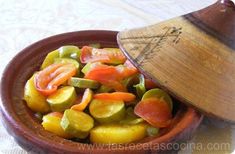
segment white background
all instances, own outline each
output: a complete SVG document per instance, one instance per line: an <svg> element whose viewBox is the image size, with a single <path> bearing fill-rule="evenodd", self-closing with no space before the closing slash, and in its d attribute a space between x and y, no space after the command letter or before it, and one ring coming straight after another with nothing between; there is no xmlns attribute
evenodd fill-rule
<svg viewBox="0 0 235 154"><path fill-rule="evenodd" d="M14 55L32 43L49 36L61 33L73 31L95 29L116 30L120 31L121 30L144 26L155 23L200 9L211 4L217 0L59 0L42 0L38 1L28 0L0 0L0 76L1 76L4 68ZM6 132L0 122L0 153L27 153L23 150L22 150ZM206 126L202 125L200 129L206 129ZM180 153L190 153L191 151L186 151Z"/></svg>

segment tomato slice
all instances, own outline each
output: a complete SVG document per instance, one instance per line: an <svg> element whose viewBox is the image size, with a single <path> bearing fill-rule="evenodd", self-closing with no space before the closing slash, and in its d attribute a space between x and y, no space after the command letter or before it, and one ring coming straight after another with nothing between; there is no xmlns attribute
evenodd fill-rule
<svg viewBox="0 0 235 154"><path fill-rule="evenodd" d="M142 118L155 127L161 128L162 127L166 127L170 124L172 116L169 106L163 101L165 100L160 100L156 98L149 98L141 101L135 106L134 113Z"/></svg>
<svg viewBox="0 0 235 154"><path fill-rule="evenodd" d="M34 79L36 89L41 93L46 96L47 96L55 92L56 91L58 86L62 84L66 81L71 77L75 75L77 71L76 67L72 64L68 63L56 63L58 64L54 64L50 65L35 75L35 81Z"/></svg>
<svg viewBox="0 0 235 154"><path fill-rule="evenodd" d="M134 94L126 92L115 92L111 93L104 93L96 94L95 93L94 98L99 99L103 99L110 100L108 99L113 100L118 100L126 102L134 101L136 97Z"/></svg>
<svg viewBox="0 0 235 154"><path fill-rule="evenodd" d="M102 64L98 64L100 65L95 65L85 74L85 78L95 80L106 86L110 87L116 90L117 91L126 91L126 87L123 85L122 85L120 81L127 77L128 77L137 73L138 71L123 65L114 66L110 66Z"/></svg>
<svg viewBox="0 0 235 154"><path fill-rule="evenodd" d="M120 83L119 80L121 80L121 78L117 70L114 66L101 65L97 65L97 66L90 70L85 76L85 78L95 80L106 86L110 87L116 90L117 91L126 91L126 90L125 86Z"/></svg>
<svg viewBox="0 0 235 154"><path fill-rule="evenodd" d="M125 62L126 58L120 50L113 50L99 49L87 46L85 46L81 49L81 53L80 60L82 63L95 62L100 62L110 64L120 64Z"/></svg>

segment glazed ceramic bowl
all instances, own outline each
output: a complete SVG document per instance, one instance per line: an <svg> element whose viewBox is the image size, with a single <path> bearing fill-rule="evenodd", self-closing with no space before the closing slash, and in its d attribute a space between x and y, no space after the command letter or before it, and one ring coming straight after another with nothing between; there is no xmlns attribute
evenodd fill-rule
<svg viewBox="0 0 235 154"><path fill-rule="evenodd" d="M174 119L171 127L167 129L161 129L159 137L148 137L138 142L124 145L98 145L82 143L64 139L44 130L39 121L33 116L33 112L27 107L25 102L22 100L25 83L34 72L39 69L40 66L47 53L64 45L74 45L81 46L93 43L100 43L102 47L118 47L117 45L116 38L117 32L111 31L77 31L79 32L74 32L62 34L50 37L35 43L26 48L14 57L5 69L1 82L1 96L2 102L1 107L2 117L5 127L9 133L22 148L31 153L111 153L146 153L169 150L180 150L168 145L168 144L184 142L191 138L195 130L196 130L202 119L202 115L198 113L193 109L185 106L176 100L174 100L175 105L174 112Z"/></svg>

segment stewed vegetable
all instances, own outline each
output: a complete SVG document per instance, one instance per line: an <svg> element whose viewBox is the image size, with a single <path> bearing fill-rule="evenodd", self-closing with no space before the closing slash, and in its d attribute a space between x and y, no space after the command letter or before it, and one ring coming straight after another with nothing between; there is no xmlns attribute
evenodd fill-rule
<svg viewBox="0 0 235 154"><path fill-rule="evenodd" d="M60 123L61 123L61 121L63 114L59 112L52 112L46 115L44 115L42 121L43 119L42 125L45 129L56 134L57 135L64 138L71 138L72 136L65 132L65 131L62 127Z"/></svg>
<svg viewBox="0 0 235 154"><path fill-rule="evenodd" d="M34 73L30 79L25 83L24 99L28 107L37 114L43 114L42 125L44 129L59 136L67 139L76 140L92 143L101 143L106 144L135 142L149 136L158 136L161 129L169 126L172 119L173 102L170 96L164 91L158 88L156 84L147 78L136 69L126 58L118 48L99 48L100 45L96 45L84 46L80 49L79 47L70 45L63 46L49 53L44 60L39 71Z"/></svg>
<svg viewBox="0 0 235 154"><path fill-rule="evenodd" d="M109 144L116 143L128 143L136 141L144 138L147 134L147 124L143 123L139 124L130 125L124 124L111 124L101 125L96 127L92 129L90 135L90 139L92 143L111 143Z"/></svg>
<svg viewBox="0 0 235 154"><path fill-rule="evenodd" d="M34 81L35 75L33 75L27 82L24 89L24 99L27 103L27 106L34 111L37 112L45 113L50 111L50 109L49 105L46 100L46 97L43 95L38 91L37 90L35 86Z"/></svg>
<svg viewBox="0 0 235 154"><path fill-rule="evenodd" d="M106 99L92 99L94 100L90 103L89 110L91 115L100 123L110 123L120 121L125 115L125 106L123 101L119 101L110 99L104 100Z"/></svg>
<svg viewBox="0 0 235 154"><path fill-rule="evenodd" d="M55 111L62 112L66 109L71 107L76 99L77 96L76 95L75 88L71 86L65 86L59 89L55 92L47 97L47 102L48 102L50 106L52 111Z"/></svg>

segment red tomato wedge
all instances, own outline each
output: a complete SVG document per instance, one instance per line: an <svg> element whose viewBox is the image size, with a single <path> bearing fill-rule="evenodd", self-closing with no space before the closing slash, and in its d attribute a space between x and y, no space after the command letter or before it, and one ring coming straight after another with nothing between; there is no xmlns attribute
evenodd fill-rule
<svg viewBox="0 0 235 154"><path fill-rule="evenodd" d="M56 91L58 86L62 84L66 81L71 77L75 75L77 70L75 66L73 64L67 63L68 64L62 63L56 63L58 64L54 64L50 65L35 75L35 81L34 79L36 89L41 93L46 96L47 96L55 92Z"/></svg>
<svg viewBox="0 0 235 154"><path fill-rule="evenodd" d="M161 128L162 127L166 127L170 124L172 116L170 109L166 102L163 102L163 100L160 100L156 98L149 98L139 102L135 107L134 109L134 113L142 118L155 127Z"/></svg>
<svg viewBox="0 0 235 154"><path fill-rule="evenodd" d="M110 87L116 90L117 91L126 91L126 87L120 83L120 81L127 77L128 77L137 73L138 72L137 69L127 67L127 66L122 65L114 66L110 66L102 64L98 64L100 65L95 65L85 74L85 78L95 80L106 86Z"/></svg>
<svg viewBox="0 0 235 154"><path fill-rule="evenodd" d="M93 92L92 92L88 87L84 92L81 102L72 106L71 109L79 111L83 111L87 106L92 99Z"/></svg>
<svg viewBox="0 0 235 154"><path fill-rule="evenodd" d="M95 62L100 62L110 64L117 64L124 63L126 59L126 58L120 50L113 50L99 49L87 46L85 46L81 49L81 53L80 60L82 63Z"/></svg>
<svg viewBox="0 0 235 154"><path fill-rule="evenodd" d="M108 99L113 100L120 100L126 102L134 101L136 97L134 94L126 92L114 92L112 93L105 93L95 94L94 97L96 99L105 99L110 100Z"/></svg>

